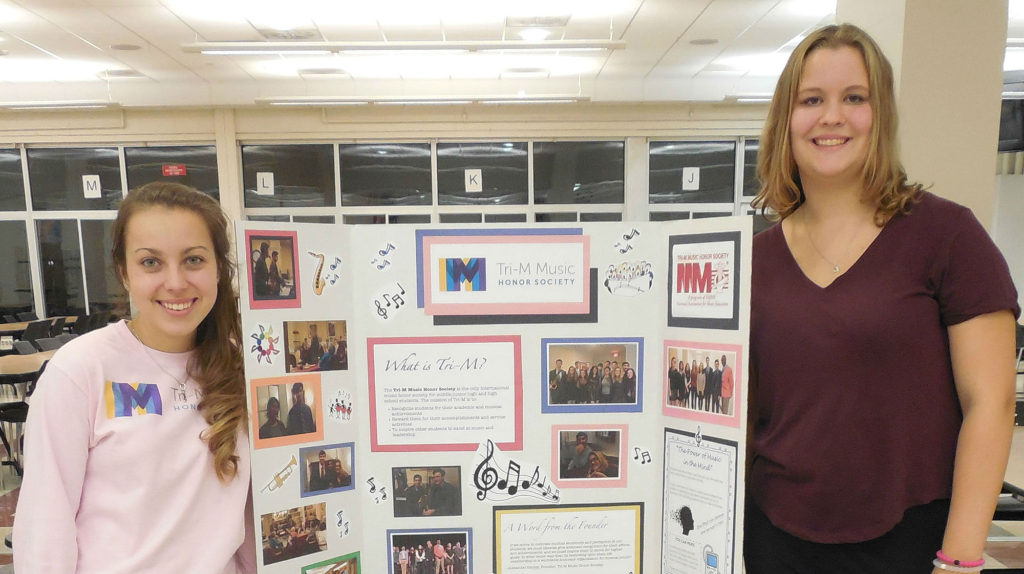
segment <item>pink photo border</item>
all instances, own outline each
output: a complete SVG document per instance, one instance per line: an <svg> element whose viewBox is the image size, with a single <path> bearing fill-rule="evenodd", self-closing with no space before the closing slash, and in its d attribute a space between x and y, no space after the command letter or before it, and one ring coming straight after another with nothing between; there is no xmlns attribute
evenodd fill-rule
<svg viewBox="0 0 1024 574"><path fill-rule="evenodd" d="M367 339L367 358L370 426L371 434L371 452L423 452L446 451L476 451L479 443L418 444L414 445L383 445L378 442L374 356L375 347L379 345L397 344L476 343L509 342L513 344L514 361L515 425L515 439L511 442L495 443L501 450L523 450L523 396L522 351L521 337L517 335L497 335L493 336L452 336L430 337L380 337Z"/></svg>
<svg viewBox="0 0 1024 574"><path fill-rule="evenodd" d="M324 434L323 400L322 395L321 378L319 373L307 373L305 374L293 374L276 377L253 379L250 382L251 407L250 416L254 449L260 449L281 446L309 443L323 440ZM312 389L315 408L311 408L316 426L315 432L264 439L259 439L259 405L256 391L258 387L282 384L290 385L297 382L303 383L304 389Z"/></svg>
<svg viewBox="0 0 1024 574"><path fill-rule="evenodd" d="M245 230L245 241L243 254L245 263L245 275L247 279L248 291L248 300L250 309L276 309L301 308L301 292L299 249L296 231L260 230ZM295 293L295 297L287 299L270 299L258 300L254 298L251 250L251 240L253 236L286 239L290 239L292 243L292 253Z"/></svg>
<svg viewBox="0 0 1024 574"><path fill-rule="evenodd" d="M665 340L663 350L663 364L660 372L662 376L661 395L662 413L667 416L736 428L740 427L740 414L745 407L745 359L743 345L692 341ZM732 352L736 354L736 364L732 365L734 376L734 399L735 405L732 415L725 415L693 410L681 407L673 406L668 403L669 390L668 375L670 347L697 348L704 350Z"/></svg>
<svg viewBox="0 0 1024 574"><path fill-rule="evenodd" d="M572 424L570 425L553 425L551 431L552 451L550 479L561 488L623 488L627 486L628 458L628 424ZM619 478L583 478L563 479L558 477L560 470L560 448L559 433L568 431L575 432L582 431L590 433L609 430L620 432L619 449Z"/></svg>

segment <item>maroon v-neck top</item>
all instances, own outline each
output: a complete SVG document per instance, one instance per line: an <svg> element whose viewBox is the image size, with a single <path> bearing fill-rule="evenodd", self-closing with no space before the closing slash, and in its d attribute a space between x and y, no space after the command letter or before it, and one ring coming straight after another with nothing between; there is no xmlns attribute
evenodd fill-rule
<svg viewBox="0 0 1024 574"><path fill-rule="evenodd" d="M751 360L757 381L753 442L754 461L748 481L752 498L776 526L802 539L825 543L857 542L879 537L898 523L907 508L950 496L955 448L962 419L953 379L946 327L985 313L1009 309L1019 316L1017 296L1004 259L970 210L925 192L908 216L896 215L852 267L823 289L805 277L788 248L779 224L753 238Z"/></svg>

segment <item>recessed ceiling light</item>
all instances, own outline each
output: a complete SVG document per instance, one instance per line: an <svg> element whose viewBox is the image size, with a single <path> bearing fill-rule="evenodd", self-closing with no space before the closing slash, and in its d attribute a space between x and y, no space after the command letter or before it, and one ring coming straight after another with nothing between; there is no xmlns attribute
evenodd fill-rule
<svg viewBox="0 0 1024 574"><path fill-rule="evenodd" d="M702 38L700 39L695 39L688 42L692 45L696 45L700 46L717 44L719 41L713 38Z"/></svg>
<svg viewBox="0 0 1024 574"><path fill-rule="evenodd" d="M540 28L527 28L522 30L517 34L524 40L534 42L542 41L548 38L551 33L550 29Z"/></svg>
<svg viewBox="0 0 1024 574"><path fill-rule="evenodd" d="M122 44L114 44L110 46L110 49L120 51L133 51L142 49L140 45L124 43Z"/></svg>

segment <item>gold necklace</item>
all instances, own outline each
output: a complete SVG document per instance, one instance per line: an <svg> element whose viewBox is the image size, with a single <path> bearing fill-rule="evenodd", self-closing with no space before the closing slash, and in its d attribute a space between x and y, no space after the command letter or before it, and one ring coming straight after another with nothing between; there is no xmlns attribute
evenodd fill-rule
<svg viewBox="0 0 1024 574"><path fill-rule="evenodd" d="M184 394L186 390L186 382L173 375L158 362L154 356L150 353L149 348L141 339L136 332L132 320L126 321L126 325L129 331L143 347L144 352L155 365L170 378L176 382L178 386L175 389L173 386L171 390ZM186 380L188 378L186 373Z"/></svg>

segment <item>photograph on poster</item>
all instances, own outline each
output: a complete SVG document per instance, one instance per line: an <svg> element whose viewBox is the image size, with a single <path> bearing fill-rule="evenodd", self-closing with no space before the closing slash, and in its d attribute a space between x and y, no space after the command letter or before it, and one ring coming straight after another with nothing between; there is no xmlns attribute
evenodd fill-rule
<svg viewBox="0 0 1024 574"><path fill-rule="evenodd" d="M326 528L326 503L319 503L265 514L261 515L262 550L263 564L267 565L325 550L327 549Z"/></svg>
<svg viewBox="0 0 1024 574"><path fill-rule="evenodd" d="M668 326L675 327L734 330L739 329L741 279L740 272L740 232L725 232L669 236L668 305Z"/></svg>
<svg viewBox="0 0 1024 574"><path fill-rule="evenodd" d="M301 482L300 495L304 497L319 495L353 489L354 459L354 443L349 442L300 448L299 458L303 462L300 466Z"/></svg>
<svg viewBox="0 0 1024 574"><path fill-rule="evenodd" d="M359 552L353 553L320 562L303 567L301 574L360 574L359 559Z"/></svg>
<svg viewBox="0 0 1024 574"><path fill-rule="evenodd" d="M740 399L743 395L742 380L742 347L738 345L677 341L666 341L664 356L666 362L663 376L662 399L664 415L736 427L739 425Z"/></svg>
<svg viewBox="0 0 1024 574"><path fill-rule="evenodd" d="M348 370L347 321L335 320L322 320L320 321L288 321L284 323L285 337L284 346L286 357L286 373L302 372Z"/></svg>
<svg viewBox="0 0 1024 574"><path fill-rule="evenodd" d="M254 445L256 449L322 440L324 434L321 411L321 386L319 374L298 374L286 376L252 380L250 384L252 401L250 408L253 428L252 433Z"/></svg>
<svg viewBox="0 0 1024 574"><path fill-rule="evenodd" d="M565 412L638 412L642 411L643 381L642 359L643 355L643 338L560 338L556 339L541 339L542 350L541 354L546 392L542 393L542 412L548 413Z"/></svg>
<svg viewBox="0 0 1024 574"><path fill-rule="evenodd" d="M418 466L414 467L392 467L394 517L433 516L462 516L461 481L461 469L457 466Z"/></svg>
<svg viewBox="0 0 1024 574"><path fill-rule="evenodd" d="M297 308L301 306L299 283L296 231L267 231L247 230L245 235L248 257L248 269L250 309Z"/></svg>
<svg viewBox="0 0 1024 574"><path fill-rule="evenodd" d="M623 425L556 425L552 427L553 441L553 467L558 467L558 475L555 481L558 486L571 488L626 487L626 463L627 427Z"/></svg>
<svg viewBox="0 0 1024 574"><path fill-rule="evenodd" d="M695 434L665 427L661 573L666 574L684 574L692 572L716 572L728 574L738 571L734 531L736 527L736 497L738 474L738 451L736 442L701 434L700 426Z"/></svg>
<svg viewBox="0 0 1024 574"><path fill-rule="evenodd" d="M388 574L472 574L472 528L450 528L446 529L387 530L388 550L390 554Z"/></svg>
<svg viewBox="0 0 1024 574"><path fill-rule="evenodd" d="M611 573L622 574L642 572L644 506L642 502L621 503L529 506L493 506L494 574L528 573L533 574L578 574Z"/></svg>
<svg viewBox="0 0 1024 574"><path fill-rule="evenodd" d="M503 448L518 450L522 448L522 383L521 340L519 336L494 336L374 338L367 339L367 349L370 410L371 451L397 452L410 451L476 451L481 436L491 437Z"/></svg>

